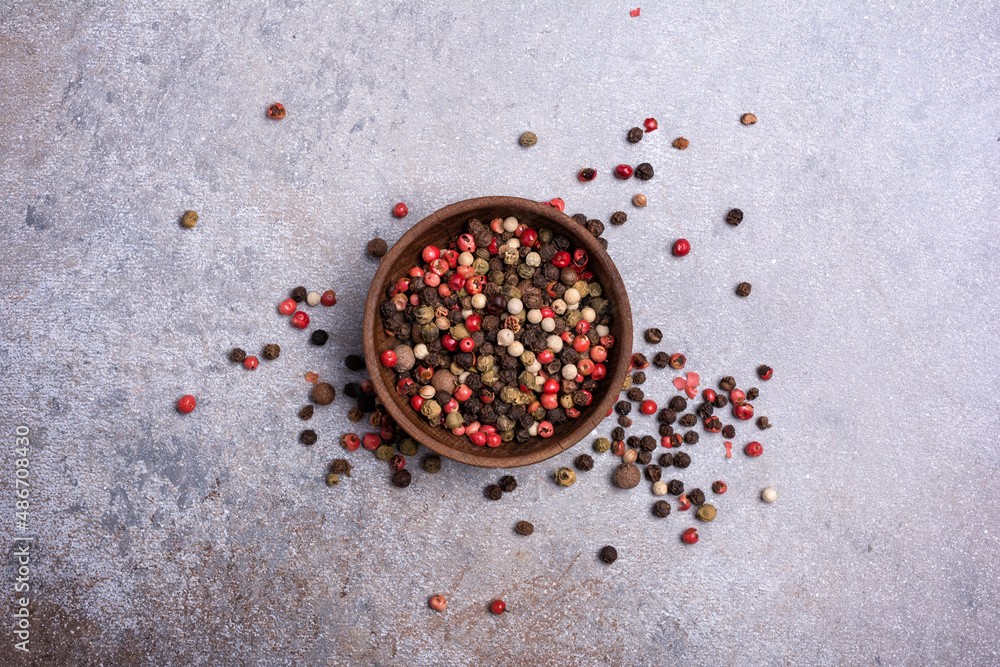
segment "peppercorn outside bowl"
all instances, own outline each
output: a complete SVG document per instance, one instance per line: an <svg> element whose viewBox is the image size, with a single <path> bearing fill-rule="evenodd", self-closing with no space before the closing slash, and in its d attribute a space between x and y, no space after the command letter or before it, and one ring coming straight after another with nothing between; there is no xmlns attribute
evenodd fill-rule
<svg viewBox="0 0 1000 667"><path fill-rule="evenodd" d="M493 196L466 200L446 206L417 223L396 242L383 258L372 281L366 301L363 324L363 342L366 364L375 390L385 408L401 429L437 454L468 465L492 468L510 468L538 463L570 448L590 433L611 411L630 368L633 328L627 292L618 271L608 253L591 233L573 219L554 207L522 198ZM379 354L399 343L383 329L379 306L387 299L387 292L419 262L422 249L428 245L447 247L451 239L464 231L469 220L475 218L485 222L510 216L533 229L550 228L556 235L563 234L577 246L585 249L590 258L587 267L602 286L614 321L608 326L616 341L605 363L608 373L595 390L592 403L581 410L580 416L557 426L553 435L547 438L536 436L524 443L506 442L495 448L474 446L466 436L457 436L444 427L433 427L410 406L408 397L396 392L396 373L380 363Z"/></svg>

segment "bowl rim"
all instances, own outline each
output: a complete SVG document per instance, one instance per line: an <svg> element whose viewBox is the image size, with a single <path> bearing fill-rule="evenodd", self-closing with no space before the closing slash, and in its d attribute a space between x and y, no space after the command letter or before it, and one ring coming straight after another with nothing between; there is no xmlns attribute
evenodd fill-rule
<svg viewBox="0 0 1000 667"><path fill-rule="evenodd" d="M475 452L460 451L430 436L412 411L403 408L394 387L389 386L384 379L375 346L375 326L380 323L379 309L383 294L383 286L404 249L443 220L468 214L472 211L485 208L510 208L513 215L522 209L570 230L578 223L569 216L550 205L527 199L509 196L486 196L459 201L439 209L416 223L399 238L382 258L370 286L364 309L362 334L366 366L375 391L388 413L407 434L440 456L472 466L488 468L510 468L530 465L544 461L572 447L594 430L608 415L621 392L608 391L603 399L592 410L589 418L576 420L570 432L549 439L548 444L535 450L503 458L478 456ZM612 387L621 387L630 369L633 329L630 305L626 289L615 263L601 244L589 233L571 233L578 238L591 257L601 256L611 283L604 288L614 295L622 333L619 344L626 347L606 379Z"/></svg>

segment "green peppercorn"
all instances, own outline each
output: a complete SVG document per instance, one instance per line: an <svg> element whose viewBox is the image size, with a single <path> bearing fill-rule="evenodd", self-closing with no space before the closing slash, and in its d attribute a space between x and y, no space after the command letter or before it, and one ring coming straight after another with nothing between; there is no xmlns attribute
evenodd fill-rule
<svg viewBox="0 0 1000 667"><path fill-rule="evenodd" d="M197 212L190 210L184 212L182 216L181 223L185 228L193 228L197 224L198 220L198 216Z"/></svg>
<svg viewBox="0 0 1000 667"><path fill-rule="evenodd" d="M326 477L325 483L329 486L334 486L338 484L340 480L338 475L334 473L329 473Z"/></svg>
<svg viewBox="0 0 1000 667"><path fill-rule="evenodd" d="M706 522L711 522L716 518L717 512L715 507L710 504L704 504L696 511L696 518L701 521Z"/></svg>
<svg viewBox="0 0 1000 667"><path fill-rule="evenodd" d="M422 466L425 471L432 474L435 474L441 470L442 464L442 460L440 456L434 455L429 455L424 458L422 462Z"/></svg>
<svg viewBox="0 0 1000 667"><path fill-rule="evenodd" d="M576 479L576 473L570 468L564 467L557 470L554 475L556 482L560 485L568 487L575 483Z"/></svg>
<svg viewBox="0 0 1000 667"><path fill-rule="evenodd" d="M607 452L610 448L610 439L602 437L595 440L593 444L593 448L595 452L602 453Z"/></svg>
<svg viewBox="0 0 1000 667"><path fill-rule="evenodd" d="M390 445L383 444L376 448L375 454L378 459L382 461L387 461L392 458L395 454L394 448Z"/></svg>
<svg viewBox="0 0 1000 667"><path fill-rule="evenodd" d="M412 456L416 455L418 448L416 441L409 437L405 437L398 442L397 445L400 453L405 456Z"/></svg>
<svg viewBox="0 0 1000 667"><path fill-rule="evenodd" d="M537 136L532 132L528 131L523 133L520 137L519 142L521 146L528 147L534 146L538 140Z"/></svg>

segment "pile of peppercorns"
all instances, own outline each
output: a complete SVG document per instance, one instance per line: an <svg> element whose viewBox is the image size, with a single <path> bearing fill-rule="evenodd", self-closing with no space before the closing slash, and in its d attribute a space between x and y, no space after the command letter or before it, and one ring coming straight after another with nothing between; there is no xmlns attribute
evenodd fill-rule
<svg viewBox="0 0 1000 667"><path fill-rule="evenodd" d="M510 217L486 223L474 218L467 223L467 232L452 238L447 249L425 246L418 263L387 290L387 299L380 307L383 329L391 338L379 358L382 365L397 372L397 392L408 398L412 409L421 413L432 426L442 426L480 446L497 447L508 441L526 442L533 437L551 438L557 426L581 415L581 409L592 404L594 391L608 373L604 364L615 341L608 327L612 323L611 304L588 267L589 257L584 248L574 248L570 239L545 228L535 230ZM587 230L600 235L603 226L599 226Z"/></svg>

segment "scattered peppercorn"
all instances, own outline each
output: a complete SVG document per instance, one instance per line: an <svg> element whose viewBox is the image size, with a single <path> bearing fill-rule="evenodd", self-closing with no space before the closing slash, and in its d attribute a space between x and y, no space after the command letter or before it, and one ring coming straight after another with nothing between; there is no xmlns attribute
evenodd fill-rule
<svg viewBox="0 0 1000 667"><path fill-rule="evenodd" d="M654 177L654 170L650 163L640 163L635 169L635 177L646 182Z"/></svg>
<svg viewBox="0 0 1000 667"><path fill-rule="evenodd" d="M631 489L637 486L641 480L641 474L638 467L629 463L622 463L615 468L613 475L614 484L621 489Z"/></svg>
<svg viewBox="0 0 1000 667"><path fill-rule="evenodd" d="M666 353L661 351L662 352L657 352L653 359L653 365L660 369L664 368L668 365L670 360L670 356Z"/></svg>
<svg viewBox="0 0 1000 667"><path fill-rule="evenodd" d="M619 414L624 416L629 414L632 408L632 404L626 400L622 400L615 404L615 409Z"/></svg>
<svg viewBox="0 0 1000 667"><path fill-rule="evenodd" d="M513 492L517 487L517 481L512 475L506 475L501 477L498 483L499 487L503 492L508 493Z"/></svg>
<svg viewBox="0 0 1000 667"><path fill-rule="evenodd" d="M638 450L630 448L624 452L622 456L622 460L625 464L629 464L633 463L637 460L638 456Z"/></svg>
<svg viewBox="0 0 1000 667"><path fill-rule="evenodd" d="M581 454L575 459L574 464L577 469L584 472L592 470L594 466L594 461L592 457L586 454Z"/></svg>
<svg viewBox="0 0 1000 667"><path fill-rule="evenodd" d="M425 471L431 474L435 474L441 470L442 464L442 460L440 456L434 455L427 455L422 461L422 466Z"/></svg>
<svg viewBox="0 0 1000 667"><path fill-rule="evenodd" d="M706 522L711 522L716 518L717 512L716 508L710 504L704 504L696 511L696 518L701 521Z"/></svg>
<svg viewBox="0 0 1000 667"><path fill-rule="evenodd" d="M314 413L314 407L311 405L305 405L299 412L299 417L303 420L307 420L311 419Z"/></svg>
<svg viewBox="0 0 1000 667"><path fill-rule="evenodd" d="M522 133L519 139L520 146L529 147L534 146L538 140L537 136L533 133L529 131Z"/></svg>
<svg viewBox="0 0 1000 667"><path fill-rule="evenodd" d="M757 123L757 117L752 113L744 113L741 117L742 124L747 125L751 125Z"/></svg>
<svg viewBox="0 0 1000 667"><path fill-rule="evenodd" d="M364 415L360 409L356 408L352 408L348 413L348 418L350 422L356 423L362 420Z"/></svg>
<svg viewBox="0 0 1000 667"><path fill-rule="evenodd" d="M230 353L229 357L231 361L238 363L242 363L246 358L246 354L244 350L240 348L234 348Z"/></svg>
<svg viewBox="0 0 1000 667"><path fill-rule="evenodd" d="M579 172L578 177L580 181L587 182L592 181L596 176L596 170L592 168L584 168Z"/></svg>
<svg viewBox="0 0 1000 667"><path fill-rule="evenodd" d="M713 492L717 494L723 494L727 491L728 487L726 483L720 480L713 483L712 488Z"/></svg>
<svg viewBox="0 0 1000 667"><path fill-rule="evenodd" d="M632 202L634 206L639 207L643 207L647 206L648 201L646 196L642 194L636 194L633 198Z"/></svg>
<svg viewBox="0 0 1000 667"><path fill-rule="evenodd" d="M261 355L265 360L273 360L278 358L280 354L280 346L276 344L268 344L264 346Z"/></svg>
<svg viewBox="0 0 1000 667"><path fill-rule="evenodd" d="M646 466L644 471L646 479L651 482L656 482L660 481L661 476L662 472L662 468L658 465L651 464Z"/></svg>
<svg viewBox="0 0 1000 667"><path fill-rule="evenodd" d="M716 408L723 408L727 406L729 401L727 397L723 393L718 393L713 403Z"/></svg>
<svg viewBox="0 0 1000 667"><path fill-rule="evenodd" d="M722 428L721 432L724 438L730 439L734 438L736 433L734 425L726 425Z"/></svg>
<svg viewBox="0 0 1000 667"><path fill-rule="evenodd" d="M757 370L758 376L763 380L770 380L773 375L773 369L766 365L760 365Z"/></svg>
<svg viewBox="0 0 1000 667"><path fill-rule="evenodd" d="M184 212L181 219L181 224L186 228L193 228L197 224L198 218L198 214L194 211L189 210Z"/></svg>
<svg viewBox="0 0 1000 667"><path fill-rule="evenodd" d="M678 496L684 492L684 484L680 480L674 479L667 483L668 488L668 492L673 495Z"/></svg>
<svg viewBox="0 0 1000 667"><path fill-rule="evenodd" d="M499 615L505 612L506 607L505 602L501 600L496 600L491 603L490 608L491 612L496 615Z"/></svg>
<svg viewBox="0 0 1000 667"><path fill-rule="evenodd" d="M678 422L679 425L688 428L695 426L697 423L697 417L693 414L688 413L681 416ZM673 407L673 399L671 402L671 407ZM681 398L682 402L685 399ZM680 398L679 396L674 398Z"/></svg>
<svg viewBox="0 0 1000 667"><path fill-rule="evenodd" d="M629 400L638 402L643 400L644 396L644 392L637 386L633 386L627 393Z"/></svg>
<svg viewBox="0 0 1000 667"><path fill-rule="evenodd" d="M314 386L311 393L311 398L316 404L325 406L331 404L335 398L336 394L334 387L328 383L322 382Z"/></svg>
<svg viewBox="0 0 1000 667"><path fill-rule="evenodd" d="M745 397L747 401L752 401L757 399L759 395L759 388L753 387L746 391L746 397Z"/></svg>
<svg viewBox="0 0 1000 667"><path fill-rule="evenodd" d="M291 299L297 303L301 303L305 300L307 295L307 289L303 286L297 286L292 290L290 295Z"/></svg>
<svg viewBox="0 0 1000 667"><path fill-rule="evenodd" d="M603 222L597 219L589 219L585 224L586 229L593 235L598 238L603 232L605 228Z"/></svg>
<svg viewBox="0 0 1000 667"><path fill-rule="evenodd" d="M410 472L404 469L401 469L394 472L391 479L392 484L399 488L405 488L409 486L411 482L412 476Z"/></svg>
<svg viewBox="0 0 1000 667"><path fill-rule="evenodd" d="M633 380L633 385L639 385L644 384L647 378L643 371L637 371L632 374Z"/></svg>
<svg viewBox="0 0 1000 667"><path fill-rule="evenodd" d="M599 554L600 560L607 564L613 564L618 558L617 550L612 546L609 545L602 548Z"/></svg>
<svg viewBox="0 0 1000 667"><path fill-rule="evenodd" d="M625 428L631 427L633 423L632 419L624 415L620 415L617 421L619 425Z"/></svg>
<svg viewBox="0 0 1000 667"><path fill-rule="evenodd" d="M760 416L757 421L757 426L762 430L764 430L773 427L769 420L769 418L765 416Z"/></svg>
<svg viewBox="0 0 1000 667"><path fill-rule="evenodd" d="M387 444L380 444L375 450L375 455L378 460L383 461L388 461L394 456L394 450L392 446Z"/></svg>
<svg viewBox="0 0 1000 667"><path fill-rule="evenodd" d="M736 387L735 379L731 376L726 376L721 379L719 383L720 388L725 391L730 391Z"/></svg>
<svg viewBox="0 0 1000 667"><path fill-rule="evenodd" d="M747 282L742 282L737 285L736 294L741 297L749 296L751 292L751 284Z"/></svg>
<svg viewBox="0 0 1000 667"><path fill-rule="evenodd" d="M652 344L657 344L661 342L663 336L661 330L657 328L650 328L645 331L644 337L646 341Z"/></svg>
<svg viewBox="0 0 1000 667"><path fill-rule="evenodd" d="M610 220L613 225L619 226L624 224L627 220L627 216L623 211L618 211L613 213Z"/></svg>
<svg viewBox="0 0 1000 667"><path fill-rule="evenodd" d="M685 452L679 452L674 455L673 464L675 467L683 469L687 468L691 464L691 459L689 455Z"/></svg>
<svg viewBox="0 0 1000 667"><path fill-rule="evenodd" d="M368 243L367 248L367 253L374 258L380 258L384 256L388 250L388 246L385 240L379 238L375 238Z"/></svg>
<svg viewBox="0 0 1000 667"><path fill-rule="evenodd" d="M699 434L695 431L688 431L684 436L685 443L693 445L698 443L700 438Z"/></svg>
<svg viewBox="0 0 1000 667"><path fill-rule="evenodd" d="M727 212L726 221L727 223L733 226L738 226L742 222L744 215L741 209L735 208Z"/></svg>
<svg viewBox="0 0 1000 667"><path fill-rule="evenodd" d="M762 492L761 497L764 502L771 503L775 502L777 498L777 493L773 488L767 487Z"/></svg>
<svg viewBox="0 0 1000 667"><path fill-rule="evenodd" d="M671 355L669 359L669 364L672 368L677 369L683 369L686 363L686 357L682 354L676 353Z"/></svg>
<svg viewBox="0 0 1000 667"><path fill-rule="evenodd" d="M684 150L689 147L690 141L683 137L679 137L673 141L672 145L677 149Z"/></svg>
<svg viewBox="0 0 1000 667"><path fill-rule="evenodd" d="M435 595L430 598L429 602L429 606L436 611L445 611L447 607L447 601L445 597L441 595Z"/></svg>
<svg viewBox="0 0 1000 667"><path fill-rule="evenodd" d="M671 467L673 464L673 454L669 452L661 454L658 460L659 464L662 468Z"/></svg>
<svg viewBox="0 0 1000 667"><path fill-rule="evenodd" d="M576 479L576 473L571 469L567 467L563 467L554 472L554 476L555 480L559 485L568 487L575 483Z"/></svg>
<svg viewBox="0 0 1000 667"><path fill-rule="evenodd" d="M669 516L671 509L668 501L661 500L657 501L653 504L653 514L660 518L665 518Z"/></svg>
<svg viewBox="0 0 1000 667"><path fill-rule="evenodd" d="M317 329L313 331L310 337L310 341L313 345L320 346L325 345L328 340L329 336L328 332L322 329Z"/></svg>
<svg viewBox="0 0 1000 667"><path fill-rule="evenodd" d="M629 143L635 144L641 141L645 132L640 127L633 127L628 133L627 140L628 138Z"/></svg>
<svg viewBox="0 0 1000 667"><path fill-rule="evenodd" d="M300 440L303 444L308 445L312 445L316 443L317 439L317 435L315 431L311 429L305 429L300 434Z"/></svg>
<svg viewBox="0 0 1000 667"><path fill-rule="evenodd" d="M351 477L351 471L353 467L349 461L345 459L336 459L331 462L330 471L333 473L340 475L346 475L347 477Z"/></svg>
<svg viewBox="0 0 1000 667"><path fill-rule="evenodd" d="M276 102L269 106L268 111L268 117L274 120L279 120L283 119L286 115L286 111L284 106L280 103Z"/></svg>
<svg viewBox="0 0 1000 667"><path fill-rule="evenodd" d="M670 399L668 404L670 408L676 412L682 412L686 409L687 405L686 399L681 396L676 396Z"/></svg>
<svg viewBox="0 0 1000 667"><path fill-rule="evenodd" d="M607 452L610 448L610 439L602 437L595 440L593 447L594 451L598 453L603 453Z"/></svg>
<svg viewBox="0 0 1000 667"><path fill-rule="evenodd" d="M704 492L699 488L695 488L688 492L687 495L688 499L695 505L704 505L706 498Z"/></svg>
<svg viewBox="0 0 1000 667"><path fill-rule="evenodd" d="M364 358L358 355L348 355L345 359L345 363L348 369L352 371L362 371L365 367L365 363Z"/></svg>
<svg viewBox="0 0 1000 667"><path fill-rule="evenodd" d="M501 489L497 484L491 484L486 487L485 492L486 497L490 500L498 500L502 498L503 493Z"/></svg>
<svg viewBox="0 0 1000 667"><path fill-rule="evenodd" d="M527 521L519 521L515 527L515 531L519 534L523 536L529 536L533 533L534 529L533 524Z"/></svg>
<svg viewBox="0 0 1000 667"><path fill-rule="evenodd" d="M336 485L340 482L339 476L335 473L330 472L326 477L325 480L326 485L331 487Z"/></svg>

